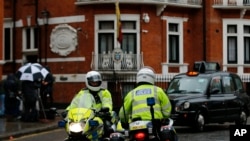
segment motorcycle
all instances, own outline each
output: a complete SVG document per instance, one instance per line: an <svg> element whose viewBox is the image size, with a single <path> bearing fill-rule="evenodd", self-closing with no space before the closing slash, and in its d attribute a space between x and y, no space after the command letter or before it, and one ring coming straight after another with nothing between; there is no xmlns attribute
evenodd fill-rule
<svg viewBox="0 0 250 141"><path fill-rule="evenodd" d="M148 98L147 101L148 106L150 106L150 111L152 118L152 120L148 120L134 119L129 123L129 128L127 129L119 129L115 132L110 135L110 141L158 141L178 141L178 137L176 132L173 126L174 121L170 118L163 121L155 120L154 117L154 111L153 106L155 102L154 98ZM159 127L160 126L159 130L155 127Z"/></svg>
<svg viewBox="0 0 250 141"><path fill-rule="evenodd" d="M108 122L108 120L114 121L114 123L117 117L116 117L115 113L111 116L108 108L105 108L98 112L92 109L84 108L72 108L74 109L70 109L67 113L63 113L62 115L64 119L58 122L58 126L60 127L64 127L68 135L67 139L64 140L69 141L85 141L87 140L92 141L103 140L105 133L109 135L110 133L114 132L115 128L115 127Z"/></svg>

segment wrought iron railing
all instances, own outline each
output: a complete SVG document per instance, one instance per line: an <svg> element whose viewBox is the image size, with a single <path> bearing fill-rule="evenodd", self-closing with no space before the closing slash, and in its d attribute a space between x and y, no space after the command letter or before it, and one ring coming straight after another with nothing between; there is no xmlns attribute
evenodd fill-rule
<svg viewBox="0 0 250 141"><path fill-rule="evenodd" d="M143 60L143 55L142 53L140 54L124 53L121 60L119 62L114 59L112 53L110 53L104 54L106 53L101 54L97 54L93 53L92 56L92 60L91 67L93 70L110 71L116 70L127 71L134 71L139 70L143 65L144 67ZM117 63L118 67L115 66Z"/></svg>
<svg viewBox="0 0 250 141"><path fill-rule="evenodd" d="M179 5L183 6L184 5L189 6L191 5L196 6L194 5L199 6L201 6L203 0L119 0L119 3L136 4L157 4L155 5L164 4L173 4L177 6ZM81 5L94 4L114 3L118 0L76 0L75 4L77 5Z"/></svg>
<svg viewBox="0 0 250 141"><path fill-rule="evenodd" d="M214 2L213 6L224 7L229 7L227 8L232 7L236 7L249 6L250 4L250 0L214 0Z"/></svg>

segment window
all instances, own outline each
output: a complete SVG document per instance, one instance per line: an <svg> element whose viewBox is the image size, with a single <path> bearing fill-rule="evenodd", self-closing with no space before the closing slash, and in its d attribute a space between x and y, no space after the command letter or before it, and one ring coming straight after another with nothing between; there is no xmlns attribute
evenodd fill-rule
<svg viewBox="0 0 250 141"><path fill-rule="evenodd" d="M26 51L37 51L38 48L37 44L38 38L37 34L38 36L38 29L36 28L29 27L31 28L24 28L23 33L23 38L24 44L23 49L24 53Z"/></svg>
<svg viewBox="0 0 250 141"><path fill-rule="evenodd" d="M13 24L11 19L4 19L4 23L3 38L3 57L4 61L9 62L7 61L12 61L13 57L12 55L13 53L13 43L12 45L13 39Z"/></svg>
<svg viewBox="0 0 250 141"><path fill-rule="evenodd" d="M7 61L11 61L12 59L12 29L10 28L4 28L4 60Z"/></svg>
<svg viewBox="0 0 250 141"><path fill-rule="evenodd" d="M228 39L226 40L228 41L227 45L228 45L227 50L228 56L227 54L228 58L227 59L229 64L232 63L237 63L237 26L235 25L228 25L227 31L228 35Z"/></svg>
<svg viewBox="0 0 250 141"><path fill-rule="evenodd" d="M186 22L187 22L187 18L172 17L164 16L162 19L166 20L166 38L167 36L166 41L166 49L167 59L166 57L167 63L168 63L178 64L182 65L184 62L184 55L183 38L183 23Z"/></svg>
<svg viewBox="0 0 250 141"><path fill-rule="evenodd" d="M225 64L223 69L227 71L228 66L230 66L237 67L238 73L244 73L244 65L250 65L250 20L248 19L223 19L223 64ZM243 64L240 67L239 64Z"/></svg>
<svg viewBox="0 0 250 141"><path fill-rule="evenodd" d="M105 52L106 53L107 53L112 51L114 47L114 33L109 31L110 30L114 30L114 21L100 21L99 24L99 30L104 32L99 33L98 36L98 43L99 41L98 52L100 54Z"/></svg>
<svg viewBox="0 0 250 141"><path fill-rule="evenodd" d="M247 26L246 24L244 27L244 63L250 64L250 25Z"/></svg>
<svg viewBox="0 0 250 141"><path fill-rule="evenodd" d="M168 28L169 34L169 42L168 40L169 44L169 53L168 51L169 61L171 63L179 63L179 38L180 36L178 32L179 32L178 24L174 23L170 23L168 24L169 30Z"/></svg>
<svg viewBox="0 0 250 141"><path fill-rule="evenodd" d="M235 92L235 88L232 77L226 76L224 76L223 79L223 86L225 93L234 93Z"/></svg>
<svg viewBox="0 0 250 141"><path fill-rule="evenodd" d="M23 59L25 63L28 62L33 62L31 63L37 62L38 56L38 45L39 47L38 43L39 39L38 40L39 30L38 28L31 27L27 27L29 28L23 28L23 35L22 33L23 39Z"/></svg>
<svg viewBox="0 0 250 141"><path fill-rule="evenodd" d="M140 63L140 53L139 55L140 49L140 41L139 37L140 31L139 29L140 15L128 14L122 14L121 17L122 38L122 42L120 44L117 38L117 26L116 15L114 14L102 14L100 15L96 15L95 18L95 51L93 67L97 69L104 69L106 70L113 69L113 67L117 69L136 69ZM119 48L121 52L119 53L122 57L120 61L121 65L118 67L114 65L114 61L112 57L114 57L114 52L113 52L115 48Z"/></svg>
<svg viewBox="0 0 250 141"><path fill-rule="evenodd" d="M99 42L98 50L98 54L106 52L104 53L112 52L115 47L114 41L115 39L115 33L114 21L99 21L99 29L100 33L98 33L98 44ZM136 54L137 40L136 22L134 21L122 21L122 31L126 32L124 33L123 34L123 38L122 42L121 47L124 53L131 53Z"/></svg>
<svg viewBox="0 0 250 141"><path fill-rule="evenodd" d="M233 77L235 81L236 86L236 90L242 93L243 91L244 93L244 89L242 81L243 80L239 79L241 78L235 75Z"/></svg>
<svg viewBox="0 0 250 141"><path fill-rule="evenodd" d="M125 30L129 31L128 33L124 33L123 35L123 39L121 47L123 51L127 53L131 53L136 54L137 37L136 26L136 22L134 21L126 21L122 22L122 29Z"/></svg>
<svg viewBox="0 0 250 141"><path fill-rule="evenodd" d="M219 93L223 92L222 91L221 78L219 77L214 77L213 79L212 77L210 88L211 91L217 89L219 90L218 94Z"/></svg>

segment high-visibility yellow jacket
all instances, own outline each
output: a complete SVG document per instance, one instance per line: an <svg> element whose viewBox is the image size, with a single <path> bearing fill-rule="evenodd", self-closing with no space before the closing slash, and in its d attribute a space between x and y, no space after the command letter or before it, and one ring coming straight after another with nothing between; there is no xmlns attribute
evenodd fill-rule
<svg viewBox="0 0 250 141"><path fill-rule="evenodd" d="M98 97L96 98L90 92L88 89L81 89L75 96L68 107L65 109L68 110L72 108L76 108L79 107L95 109L97 111L98 111L103 107L108 107L110 112L113 110L112 98L110 92L106 89L102 89L97 93L98 95ZM96 99L99 99L101 101L96 101Z"/></svg>
<svg viewBox="0 0 250 141"><path fill-rule="evenodd" d="M150 106L147 105L147 98L150 97L154 97L155 99L154 112L154 118L157 119L169 118L171 111L172 107L167 95L166 94L163 90L162 88L153 85L147 84L143 84L130 91L125 97L124 100L124 104L121 108L119 112L119 115L121 122L128 123L128 121L135 118L139 118L143 120L151 120ZM131 119L128 118L130 117Z"/></svg>

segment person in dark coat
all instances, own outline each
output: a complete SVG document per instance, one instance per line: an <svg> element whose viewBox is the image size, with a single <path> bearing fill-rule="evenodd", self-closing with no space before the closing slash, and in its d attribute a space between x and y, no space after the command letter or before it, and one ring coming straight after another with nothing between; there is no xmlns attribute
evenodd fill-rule
<svg viewBox="0 0 250 141"><path fill-rule="evenodd" d="M4 87L5 95L5 115L7 119L7 121L15 121L15 120L20 118L21 113L20 108L20 100L22 96L21 95L21 86L20 82L16 77L14 74L9 74L4 82L3 87Z"/></svg>
<svg viewBox="0 0 250 141"><path fill-rule="evenodd" d="M22 85L23 101L24 108L21 120L25 122L34 122L39 121L39 110L37 104L38 106L39 100L38 89L41 85L39 81L22 81Z"/></svg>
<svg viewBox="0 0 250 141"><path fill-rule="evenodd" d="M4 85L3 87L4 83L5 80L1 80L0 83L0 117L4 117L5 115L5 96Z"/></svg>
<svg viewBox="0 0 250 141"><path fill-rule="evenodd" d="M51 72L50 72L50 68L49 67L45 67L50 73L49 73L43 81L42 79L41 90L41 96L42 102L44 106L44 108L48 109L49 108L53 107L53 88L54 78Z"/></svg>

